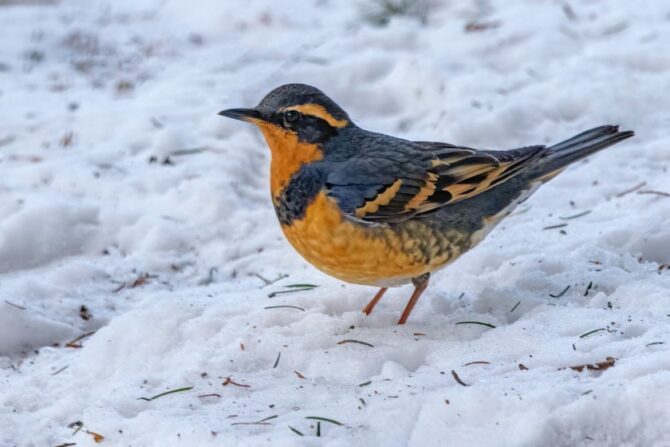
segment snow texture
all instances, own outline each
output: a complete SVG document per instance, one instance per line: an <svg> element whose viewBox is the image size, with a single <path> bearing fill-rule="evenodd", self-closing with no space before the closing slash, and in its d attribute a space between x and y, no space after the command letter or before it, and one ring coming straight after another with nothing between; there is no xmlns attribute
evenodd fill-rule
<svg viewBox="0 0 670 447"><path fill-rule="evenodd" d="M670 106L670 3L591 0L422 1L408 15L394 15L383 25L373 23L381 8L379 2L162 0L14 2L0 1L0 394L0 446L233 446L670 446ZM256 129L216 115L221 108L253 106L271 89L286 82L305 82L321 88L341 104L361 127L413 139L445 141L495 149L556 142L588 128L608 123L635 130L638 136L575 165L538 191L476 248L437 275L405 327L394 325L412 288L393 288L369 318L359 311L376 290L341 283L318 272L299 257L281 236L268 195L269 153ZM315 284L316 288L271 296L295 283ZM568 368L601 362L601 370ZM153 400L139 399L189 387Z"/></svg>

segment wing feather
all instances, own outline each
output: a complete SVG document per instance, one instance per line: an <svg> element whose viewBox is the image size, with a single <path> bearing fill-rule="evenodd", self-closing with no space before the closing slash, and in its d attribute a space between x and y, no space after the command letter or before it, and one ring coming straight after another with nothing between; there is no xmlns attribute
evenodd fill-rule
<svg viewBox="0 0 670 447"><path fill-rule="evenodd" d="M368 223L398 222L454 204L482 193L502 183L527 169L534 161L545 153L544 146L535 146L506 151L487 151L455 146L445 143L409 143L405 153L396 149L393 158L363 158L345 163L341 170L330 175L328 181L329 193L339 200L346 215L355 220ZM368 192L364 197L356 193L362 188Z"/></svg>

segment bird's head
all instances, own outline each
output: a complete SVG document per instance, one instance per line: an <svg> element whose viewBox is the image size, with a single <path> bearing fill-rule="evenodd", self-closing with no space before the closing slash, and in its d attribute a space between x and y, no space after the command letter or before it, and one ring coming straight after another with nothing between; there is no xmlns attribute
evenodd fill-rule
<svg viewBox="0 0 670 447"><path fill-rule="evenodd" d="M218 115L244 121L255 125L261 130L272 152L271 183L273 195L277 194L287 183L291 176L305 164L324 158L323 143L336 136L344 128L352 124L347 114L336 103L317 88L303 84L288 84L279 87L268 93L255 108L238 108L221 111Z"/></svg>
<svg viewBox="0 0 670 447"><path fill-rule="evenodd" d="M252 123L264 131L270 131L276 134L286 134L295 136L301 142L311 144L320 144L338 132L338 130L350 124L349 116L336 103L317 88L303 84L287 84L274 89L263 98L259 105L253 108L238 108L221 111L219 115Z"/></svg>

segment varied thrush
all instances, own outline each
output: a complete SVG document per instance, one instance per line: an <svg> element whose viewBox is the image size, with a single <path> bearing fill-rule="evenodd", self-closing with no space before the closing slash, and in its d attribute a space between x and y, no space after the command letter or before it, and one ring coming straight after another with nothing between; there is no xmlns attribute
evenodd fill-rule
<svg viewBox="0 0 670 447"><path fill-rule="evenodd" d="M619 131L617 126L606 125L589 130L553 146L537 145L502 151L481 150L440 142L410 141L365 130L354 124L344 110L317 88L302 84L287 84L272 90L255 108L224 109L220 115L254 124L260 129L271 151L270 181L272 200L283 232L295 249L308 261L323 272L350 283L382 287L363 311L369 315L388 287L413 282L415 289L398 322L404 324L428 283L431 272L445 266L476 245L518 204L573 162L634 135L632 131Z"/></svg>

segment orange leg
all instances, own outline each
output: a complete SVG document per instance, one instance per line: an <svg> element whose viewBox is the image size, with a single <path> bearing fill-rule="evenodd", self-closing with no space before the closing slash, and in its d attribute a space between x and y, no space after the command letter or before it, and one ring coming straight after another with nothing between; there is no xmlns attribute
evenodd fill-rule
<svg viewBox="0 0 670 447"><path fill-rule="evenodd" d="M402 325L405 324L409 316L420 297L427 287L429 282L430 275L431 274L428 273L412 279L415 289L408 302L398 322L398 325Z"/></svg>
<svg viewBox="0 0 670 447"><path fill-rule="evenodd" d="M365 307L362 312L366 314L366 315L370 315L372 313L373 309L384 294L387 290L387 288L381 288L373 298Z"/></svg>

